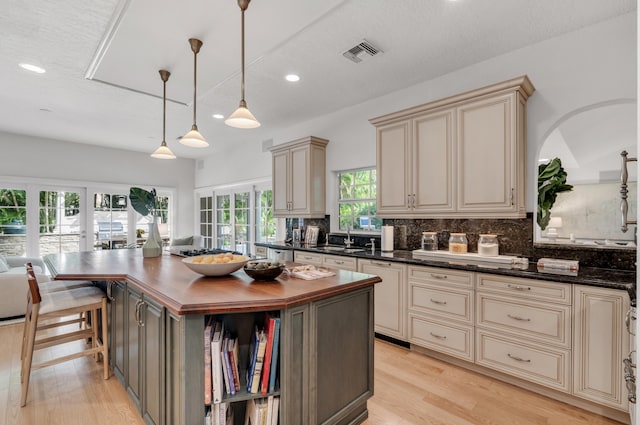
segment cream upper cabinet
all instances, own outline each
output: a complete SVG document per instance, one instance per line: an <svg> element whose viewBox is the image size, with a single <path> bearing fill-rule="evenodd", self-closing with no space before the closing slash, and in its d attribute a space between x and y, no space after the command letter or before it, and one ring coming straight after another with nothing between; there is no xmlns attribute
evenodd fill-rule
<svg viewBox="0 0 640 425"><path fill-rule="evenodd" d="M377 130L378 216L383 217L518 217L525 217L525 102L534 89L528 77L518 78L370 120Z"/></svg>
<svg viewBox="0 0 640 425"><path fill-rule="evenodd" d="M273 191L274 203L274 216L281 217L320 218L325 216L326 145L328 140L310 136L271 148L272 158Z"/></svg>
<svg viewBox="0 0 640 425"><path fill-rule="evenodd" d="M629 338L624 323L626 313L629 309L629 298L625 291L581 285L574 285L574 347L573 358L574 370L573 381L574 395L624 411L628 410L627 392L624 379L624 367L622 361L629 352Z"/></svg>

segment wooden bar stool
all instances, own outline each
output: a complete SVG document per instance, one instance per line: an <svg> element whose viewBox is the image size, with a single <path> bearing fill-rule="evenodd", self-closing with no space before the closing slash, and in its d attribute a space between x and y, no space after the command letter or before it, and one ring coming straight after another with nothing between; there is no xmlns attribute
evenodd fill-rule
<svg viewBox="0 0 640 425"><path fill-rule="evenodd" d="M107 297L98 287L83 287L55 292L41 293L31 262L27 264L27 276L29 287L22 351L21 378L21 406L25 406L26 402L30 375L31 371L84 356L94 356L97 361L102 354L104 380L108 379L109 375L107 322ZM47 360L37 364L33 364L33 354L35 350L39 350L82 339L91 339L91 347L80 351ZM36 338L37 334L46 330L51 330L51 334L40 338ZM80 330L74 327L64 328L64 326L75 323L81 323ZM92 319L92 323L88 323L85 312L90 312ZM102 336L98 333L100 320L101 322Z"/></svg>

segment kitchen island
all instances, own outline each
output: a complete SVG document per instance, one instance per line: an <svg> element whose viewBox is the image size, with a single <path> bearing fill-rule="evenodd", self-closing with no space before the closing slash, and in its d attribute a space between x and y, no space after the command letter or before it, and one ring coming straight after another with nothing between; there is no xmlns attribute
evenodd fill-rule
<svg viewBox="0 0 640 425"><path fill-rule="evenodd" d="M283 277L271 282L255 282L241 270L224 277L203 277L181 264L181 258L165 254L156 258L143 258L139 250L115 250L47 255L45 261L55 279L74 280L90 280L104 286L110 299L110 350L113 370L148 423L198 425L203 423L208 406L204 403L205 345L203 336L206 323L212 319L224 321L226 328L238 335L242 363L255 323L263 321L266 313L280 317L281 322L278 379L275 395L280 397L280 424L358 424L367 418L367 399L373 395L373 285L381 280L378 276L337 270L335 276L310 281ZM261 398L260 394L248 394L244 387L234 396L226 396L225 401L233 406L236 424L244 423L245 406L249 399Z"/></svg>

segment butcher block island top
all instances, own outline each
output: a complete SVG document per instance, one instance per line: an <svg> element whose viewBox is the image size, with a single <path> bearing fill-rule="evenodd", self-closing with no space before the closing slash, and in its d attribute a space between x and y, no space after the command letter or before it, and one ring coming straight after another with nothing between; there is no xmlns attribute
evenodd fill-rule
<svg viewBox="0 0 640 425"><path fill-rule="evenodd" d="M367 287L381 281L378 276L334 269L336 275L315 280L307 280L290 277L285 273L273 281L255 281L241 269L229 275L217 277L207 277L190 270L181 262L182 257L171 255L167 253L155 258L143 258L141 250L123 249L45 255L44 260L55 280L125 281L178 315L195 314L213 314L237 311L258 311L284 309Z"/></svg>

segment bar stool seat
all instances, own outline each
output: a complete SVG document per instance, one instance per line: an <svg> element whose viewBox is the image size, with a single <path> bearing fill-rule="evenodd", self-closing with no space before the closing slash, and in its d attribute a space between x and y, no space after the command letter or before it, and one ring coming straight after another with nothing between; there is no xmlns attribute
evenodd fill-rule
<svg viewBox="0 0 640 425"><path fill-rule="evenodd" d="M84 356L94 356L97 362L102 357L104 379L108 379L110 375L108 360L107 309L107 297L99 288L92 286L49 292L41 292L31 263L27 263L27 278L29 286L22 347L21 380L21 406L25 406L26 402L31 371ZM83 339L90 340L91 347L53 358L54 353L48 353L47 360L36 364L32 363L34 351ZM64 326L80 322L80 329ZM50 331L44 336L40 333L46 330ZM91 316L91 321L87 320Z"/></svg>

